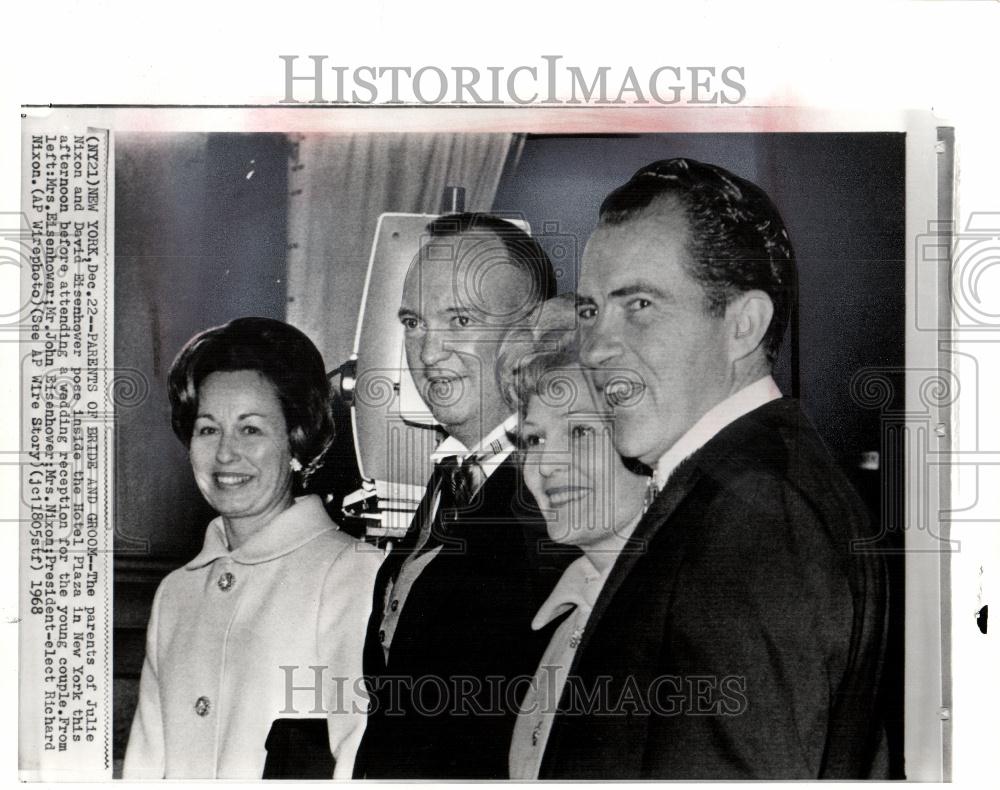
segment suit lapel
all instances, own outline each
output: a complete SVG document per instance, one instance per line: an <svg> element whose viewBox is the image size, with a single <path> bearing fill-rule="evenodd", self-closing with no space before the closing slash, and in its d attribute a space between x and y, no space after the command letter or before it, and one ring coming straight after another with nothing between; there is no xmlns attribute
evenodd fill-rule
<svg viewBox="0 0 1000 790"><path fill-rule="evenodd" d="M649 544L708 470L712 470L720 459L732 454L733 447L754 446L756 435L773 436L774 414L783 422L790 420L785 414L791 410L798 411L794 401L782 398L764 405L728 425L685 460L679 464L636 528L627 548L619 555L595 604L571 666L570 673L574 673L592 635L615 595L640 558L644 555ZM661 569L664 574L676 574L675 567Z"/></svg>
<svg viewBox="0 0 1000 790"><path fill-rule="evenodd" d="M769 435L768 423L773 420L772 414L781 415L795 404L792 400L782 398L761 406L728 425L676 467L664 488L653 502L634 532L628 548L619 555L595 605L575 656L571 672L575 669L578 657L583 653L590 636L622 583L645 552L649 543L670 518L707 470L712 470L718 460L731 454L734 447L754 445L753 436L758 433ZM662 569L673 574L677 569Z"/></svg>
<svg viewBox="0 0 1000 790"><path fill-rule="evenodd" d="M494 531L484 527L484 519L493 519L497 513L516 502L514 483L519 471L512 458L507 458L485 481L473 499L473 504L449 525L448 534L443 537L444 550L433 562L438 564L452 556L465 556L468 551L468 541L473 540L492 542L508 540L508 535L495 535ZM397 578L404 563L416 550L421 525L430 515L434 497L436 481L433 475L407 532L396 544L379 569L373 593L373 604L366 637L367 673L383 674L388 670L384 652L379 638L387 589ZM446 575L435 574L435 585L444 585L458 580Z"/></svg>
<svg viewBox="0 0 1000 790"><path fill-rule="evenodd" d="M691 491L703 473L702 468L691 460L697 459L693 456L677 467L636 528L626 550L619 555L596 601L579 644L574 653L569 672L570 677L579 674L579 664L599 623L622 584L641 557L645 555L650 543ZM553 756L560 751L567 720L574 720L572 716L556 715L540 768L539 778L552 778L548 772ZM569 691L568 684L563 690L558 709L559 713L566 714L565 705ZM677 563L673 567L662 569L665 574L676 575ZM566 747L572 750L571 740Z"/></svg>
<svg viewBox="0 0 1000 790"><path fill-rule="evenodd" d="M385 655L379 638L387 589L398 575L407 557L415 550L421 519L425 518L432 503L436 476L432 475L424 495L410 523L407 533L398 540L381 565L377 573L373 591L372 608L365 640L365 674L381 675L387 671Z"/></svg>
<svg viewBox="0 0 1000 790"><path fill-rule="evenodd" d="M379 569L373 591L372 607L367 630L364 647L364 666L365 674L373 676L381 675L386 672L386 666L385 657L379 637L383 613L385 590L395 572L386 567L393 560L391 552Z"/></svg>
<svg viewBox="0 0 1000 790"><path fill-rule="evenodd" d="M667 527L667 523L703 477L714 470L719 460L731 454L734 447L756 446L759 437L766 437L773 441L775 413L779 420L788 421L783 416L794 402L782 399L765 405L727 426L701 448L679 464L634 531L628 549L619 555L595 604L569 670L570 676L579 675L579 665L599 624L622 585L661 529L668 528L675 531L679 544L686 539L682 532L686 525L674 523ZM574 754L571 728L567 723L582 720L571 715L557 715L544 753L539 778L552 778L553 761L558 753L564 761L567 755ZM669 589L683 558L683 551L671 552L672 562L657 569ZM558 710L560 714L570 713L564 709L568 693L567 687L561 697Z"/></svg>
<svg viewBox="0 0 1000 790"><path fill-rule="evenodd" d="M620 553L595 603L570 668L571 675L576 671L580 658L584 654L590 638L617 592L636 564L648 549L649 544L690 492L703 473L699 464L693 462L693 456L678 466L637 526L625 550Z"/></svg>

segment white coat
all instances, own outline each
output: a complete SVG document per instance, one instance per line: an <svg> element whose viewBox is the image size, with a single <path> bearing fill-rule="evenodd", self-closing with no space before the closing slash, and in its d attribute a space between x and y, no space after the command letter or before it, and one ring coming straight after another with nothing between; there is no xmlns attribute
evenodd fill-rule
<svg viewBox="0 0 1000 790"><path fill-rule="evenodd" d="M125 756L123 778L260 778L266 759L265 741L275 718L327 717L336 778L349 778L366 719L367 701L361 681L363 644L371 607L374 578L383 557L382 552L337 530L317 496L304 496L236 550L229 551L221 517L209 524L202 550L190 563L168 575L157 589L147 633L146 655L141 677L139 701ZM320 676L321 696L313 691ZM320 697L324 710L316 710Z"/></svg>

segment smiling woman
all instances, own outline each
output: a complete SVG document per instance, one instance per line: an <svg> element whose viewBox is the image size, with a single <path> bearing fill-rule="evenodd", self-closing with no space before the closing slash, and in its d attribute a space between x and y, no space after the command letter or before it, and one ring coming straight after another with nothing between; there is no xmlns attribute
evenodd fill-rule
<svg viewBox="0 0 1000 790"><path fill-rule="evenodd" d="M578 359L575 300L569 295L546 301L524 326L509 333L500 351L500 374L505 397L518 408L522 475L545 517L551 540L580 548L584 554L568 566L531 624L538 631L569 612L556 627L520 709L511 744L509 767L511 779L537 779L548 735L566 681L574 653L595 602L618 554L629 549L630 536L642 515L649 479L641 467L629 467L614 449L611 416L603 398L599 400Z"/></svg>
<svg viewBox="0 0 1000 790"><path fill-rule="evenodd" d="M196 482L207 502L222 516L229 545L236 548L292 504L292 464L302 470L301 462L293 458L289 445L287 428L276 389L264 375L254 370L216 371L206 377L199 389L199 410L190 443L190 458Z"/></svg>
<svg viewBox="0 0 1000 790"><path fill-rule="evenodd" d="M197 487L219 515L208 527L200 554L166 578L158 590L149 623L139 702L125 757L124 778L257 778L276 775L292 778L349 777L365 722L366 700L352 695L360 687L362 644L371 604L371 591L382 554L339 532L316 495L299 496L333 439L328 386L322 356L303 333L283 322L264 318L244 318L202 332L186 344L170 369L169 388L174 432L187 447ZM297 670L307 673L316 690L294 680ZM321 692L325 710L316 710ZM301 718L326 712L326 718ZM300 700L295 687L306 688Z"/></svg>
<svg viewBox="0 0 1000 790"><path fill-rule="evenodd" d="M549 535L556 542L581 547L595 565L602 566L621 549L622 529L639 515L649 480L642 466L628 466L613 447L613 420L605 398L597 398L593 381L584 372L578 357L577 320L572 294L549 300L522 326L508 334L500 352L500 374L505 398L520 411L518 434L523 477L547 519Z"/></svg>

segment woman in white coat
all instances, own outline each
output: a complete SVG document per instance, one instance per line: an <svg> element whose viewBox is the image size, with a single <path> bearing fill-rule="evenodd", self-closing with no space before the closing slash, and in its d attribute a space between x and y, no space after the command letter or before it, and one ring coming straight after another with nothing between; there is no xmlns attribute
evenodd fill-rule
<svg viewBox="0 0 1000 790"><path fill-rule="evenodd" d="M333 440L328 385L321 355L305 335L281 321L246 317L198 334L179 354L168 375L173 429L187 447L197 486L220 516L209 524L200 554L162 581L152 607L138 704L125 757L123 778L259 778L265 773L300 778L349 777L368 711L361 677L363 641L381 552L341 532L327 516L318 495L294 496Z"/></svg>

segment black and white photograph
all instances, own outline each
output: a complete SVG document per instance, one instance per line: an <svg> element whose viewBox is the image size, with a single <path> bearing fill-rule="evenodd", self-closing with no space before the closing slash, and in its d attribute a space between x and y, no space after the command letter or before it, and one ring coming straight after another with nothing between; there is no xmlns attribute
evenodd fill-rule
<svg viewBox="0 0 1000 790"><path fill-rule="evenodd" d="M121 134L115 140L115 363L148 381L148 398L119 412L115 485L114 747L126 778L352 777L389 779L902 778L904 597L901 444L885 416L903 408L905 136L891 133L701 134L457 134Z"/></svg>

